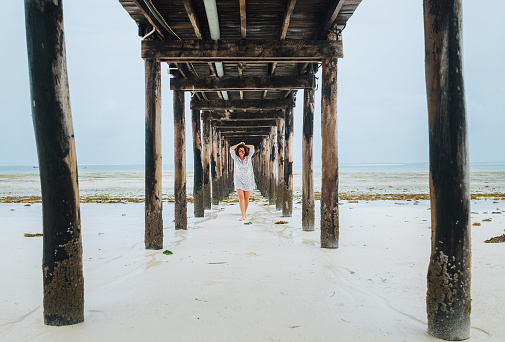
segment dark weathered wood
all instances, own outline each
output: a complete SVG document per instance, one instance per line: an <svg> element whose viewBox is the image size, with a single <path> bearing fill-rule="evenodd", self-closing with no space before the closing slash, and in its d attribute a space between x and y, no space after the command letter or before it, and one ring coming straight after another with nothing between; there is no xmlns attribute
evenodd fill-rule
<svg viewBox="0 0 505 342"><path fill-rule="evenodd" d="M197 39L202 39L202 32L200 24L198 18L195 13L193 8L194 8L192 0L183 0L184 6L193 28Z"/></svg>
<svg viewBox="0 0 505 342"><path fill-rule="evenodd" d="M343 6L346 0L330 0L328 5L328 9L325 13L325 16L321 22L321 26L319 28L316 32L316 39L324 39L332 28L336 26L336 21L337 17Z"/></svg>
<svg viewBox="0 0 505 342"><path fill-rule="evenodd" d="M254 121L258 120L261 121L265 120L272 119L284 118L284 112L281 110L278 111L258 113L260 112L253 113L247 112L228 112L230 111L222 112L203 112L202 119L210 120L229 121Z"/></svg>
<svg viewBox="0 0 505 342"><path fill-rule="evenodd" d="M223 90L234 91L241 90L246 91L267 89L272 90L297 89L315 88L315 77L312 75L300 75L298 76L262 76L240 77L225 76L220 78L213 77L191 78L172 78L170 81L170 87L172 90L201 91L212 91Z"/></svg>
<svg viewBox="0 0 505 342"><path fill-rule="evenodd" d="M146 123L145 130L145 249L159 249L163 248L163 230L162 207L162 162L161 139L161 69L160 62L155 60L145 60L145 119Z"/></svg>
<svg viewBox="0 0 505 342"><path fill-rule="evenodd" d="M246 16L247 18L246 11L246 0L239 0L240 9L240 13L241 31L241 37L242 39L246 39Z"/></svg>
<svg viewBox="0 0 505 342"><path fill-rule="evenodd" d="M323 61L322 66L321 114L322 159L321 209L321 219L320 223L321 233L321 248L338 248L339 240L339 219L338 196L338 156L337 133L337 58L332 58ZM330 34L328 39L336 39L335 34Z"/></svg>
<svg viewBox="0 0 505 342"><path fill-rule="evenodd" d="M174 34L173 33L168 31L152 13L146 4L144 0L131 0L138 8L141 13L145 18L151 25L151 26L155 28L159 35L164 39L168 39L174 36Z"/></svg>
<svg viewBox="0 0 505 342"><path fill-rule="evenodd" d="M277 121L277 157L278 155L277 164L277 178L276 201L276 210L281 211L282 207L284 192L284 144L285 140L284 139L285 135L284 118L278 118Z"/></svg>
<svg viewBox="0 0 505 342"><path fill-rule="evenodd" d="M276 110L280 109L291 108L295 105L293 99L261 100L207 100L201 101L193 99L191 101L191 109L208 110L257 110L261 109L266 110Z"/></svg>
<svg viewBox="0 0 505 342"><path fill-rule="evenodd" d="M430 184L432 245L428 274L427 304L428 332L435 337L447 340L463 340L470 338L471 288L471 243L470 220L470 194L467 122L462 64L462 0L446 0L442 1L424 0L426 89L428 105L429 125Z"/></svg>
<svg viewBox="0 0 505 342"><path fill-rule="evenodd" d="M296 0L289 0L286 5L286 9L283 16L281 30L279 36L279 40L283 40L286 38L287 32L291 18L292 15L296 4Z"/></svg>
<svg viewBox="0 0 505 342"><path fill-rule="evenodd" d="M267 132L271 126L275 126L276 124L276 119L267 119L265 120L259 120L251 122L252 121L229 122L231 121L218 121L214 122L215 127L221 128L228 127L253 127L257 128L264 127L268 127Z"/></svg>
<svg viewBox="0 0 505 342"><path fill-rule="evenodd" d="M200 110L192 110L192 120L193 142L194 164L194 185L193 189L194 207L194 217L204 217L204 208L203 185L203 177L202 154L202 147L200 121Z"/></svg>
<svg viewBox="0 0 505 342"><path fill-rule="evenodd" d="M78 323L84 321L84 288L79 193L75 144L70 104L66 60L63 14L61 1L47 1L25 0L25 18L31 97L31 109L37 147L42 198L43 250L42 266L43 270L43 294L44 324L58 326ZM10 276L4 273L3 277Z"/></svg>
<svg viewBox="0 0 505 342"><path fill-rule="evenodd" d="M211 124L211 169L212 201L212 205L219 205L219 195L218 176L217 161L218 153L217 148L218 150L217 137L217 131L214 126L214 123Z"/></svg>
<svg viewBox="0 0 505 342"><path fill-rule="evenodd" d="M186 188L186 156L185 133L185 114L184 91L174 91L174 98L173 102L174 112L174 190L175 212L175 229L187 229L187 211Z"/></svg>
<svg viewBox="0 0 505 342"><path fill-rule="evenodd" d="M269 138L270 143L269 156L269 179L270 189L269 191L270 195L269 200L269 204L274 204L276 200L276 183L277 181L275 171L275 164L277 157L277 148L276 131L277 131L276 127L272 127L271 132Z"/></svg>
<svg viewBox="0 0 505 342"><path fill-rule="evenodd" d="M343 58L342 41L316 40L286 40L280 41L228 40L145 40L142 43L142 58L156 58L168 62L191 62L195 63L210 62L293 62L319 62L326 58L334 57Z"/></svg>
<svg viewBox="0 0 505 342"><path fill-rule="evenodd" d="M305 231L313 231L315 222L314 193L313 160L313 137L314 115L314 95L315 91L312 89L306 89L304 92L303 127L302 144L302 229Z"/></svg>
<svg viewBox="0 0 505 342"><path fill-rule="evenodd" d="M293 197L293 129L294 125L293 114L293 108L288 108L285 112L285 118L284 122L285 130L284 163L284 190L282 212L283 217L292 217Z"/></svg>
<svg viewBox="0 0 505 342"><path fill-rule="evenodd" d="M216 138L217 148L216 168L217 176L217 190L218 202L222 201L223 195L223 162L222 143L222 139L220 134L217 130L217 140Z"/></svg>
<svg viewBox="0 0 505 342"><path fill-rule="evenodd" d="M204 209L211 209L211 198L210 175L210 149L211 151L210 143L211 139L210 138L210 121L204 119L203 124L203 139L202 150L203 156L202 160L203 174L203 189L204 205Z"/></svg>

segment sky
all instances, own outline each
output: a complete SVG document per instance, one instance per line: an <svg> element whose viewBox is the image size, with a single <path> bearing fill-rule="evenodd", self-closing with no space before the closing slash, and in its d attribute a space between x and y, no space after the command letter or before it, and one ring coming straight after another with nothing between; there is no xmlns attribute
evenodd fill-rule
<svg viewBox="0 0 505 342"><path fill-rule="evenodd" d="M422 0L363 0L343 32L344 56L338 63L338 137L339 163L389 163L428 162L428 124L424 67L424 42ZM144 63L140 56L140 41L135 23L117 0L63 1L70 95L78 164L144 164ZM505 2L498 0L485 1L463 0L463 69L465 85L471 162L505 162L505 46L502 40L501 16L505 11ZM4 15L0 23L1 38L0 69L0 165L37 165L37 155L31 114L24 11L24 1L1 1ZM163 165L173 164L173 131L172 94L169 88L169 76L165 62L162 67L162 135ZM303 92L298 92L294 123L294 163L301 165L301 151ZM319 165L321 161L320 118L320 90L316 95L314 131L314 164ZM186 92L186 144L188 168L192 166L192 145L189 96Z"/></svg>

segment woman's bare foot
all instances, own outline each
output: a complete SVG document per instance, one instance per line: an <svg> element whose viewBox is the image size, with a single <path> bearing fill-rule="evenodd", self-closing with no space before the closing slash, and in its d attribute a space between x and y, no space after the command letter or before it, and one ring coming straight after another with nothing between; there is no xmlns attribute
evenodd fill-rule
<svg viewBox="0 0 505 342"><path fill-rule="evenodd" d="M246 217L242 217L239 219L239 221L243 221L247 219Z"/></svg>

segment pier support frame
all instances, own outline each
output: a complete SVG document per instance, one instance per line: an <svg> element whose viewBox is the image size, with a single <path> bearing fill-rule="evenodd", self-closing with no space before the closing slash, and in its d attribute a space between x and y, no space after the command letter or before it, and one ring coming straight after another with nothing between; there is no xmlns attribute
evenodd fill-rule
<svg viewBox="0 0 505 342"><path fill-rule="evenodd" d="M429 121L430 183L432 246L427 278L427 303L428 331L432 336L447 340L464 340L470 337L471 288L470 201L469 164L465 99L462 64L462 0L424 0L425 50L426 83Z"/></svg>
<svg viewBox="0 0 505 342"><path fill-rule="evenodd" d="M25 0L25 16L32 113L38 156L42 198L43 250L42 260L43 276L43 294L44 324L58 326L75 324L84 321L84 288L79 194L76 153L70 103L67 70L62 5L61 1L47 1Z"/></svg>

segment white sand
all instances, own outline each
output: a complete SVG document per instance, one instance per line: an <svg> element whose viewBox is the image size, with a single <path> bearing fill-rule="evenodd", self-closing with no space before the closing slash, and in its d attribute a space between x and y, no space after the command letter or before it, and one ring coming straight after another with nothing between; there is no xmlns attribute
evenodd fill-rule
<svg viewBox="0 0 505 342"><path fill-rule="evenodd" d="M42 299L41 238L25 238L23 232L41 233L41 205L0 204L0 294L0 341L355 341L436 341L427 332L425 307L426 275L430 249L430 219L429 202L379 202L361 203L344 203L340 208L340 249L328 250L319 248L319 231L303 232L300 228L300 204L295 205L293 218L282 218L275 208L262 202L252 203L249 210L252 226L238 222L239 210L236 204L221 204L202 219L190 218L188 231L174 231L170 205L165 203L165 248L174 252L168 257L160 251L145 250L143 243L144 204L81 204L84 256L85 294L85 322L74 326L52 327L43 325ZM492 217L492 222L483 222L481 227L473 227L472 292L473 303L471 341L505 341L505 244L484 244L483 240L505 233L505 201L472 201L472 222ZM273 224L278 220L290 221L285 225Z"/></svg>

